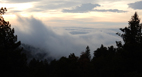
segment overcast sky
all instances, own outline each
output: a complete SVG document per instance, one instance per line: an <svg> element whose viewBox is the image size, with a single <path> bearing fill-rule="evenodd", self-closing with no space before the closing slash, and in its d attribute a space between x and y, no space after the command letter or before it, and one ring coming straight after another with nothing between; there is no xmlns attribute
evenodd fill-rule
<svg viewBox="0 0 142 77"><path fill-rule="evenodd" d="M6 7L8 10L6 14L4 16L5 20L10 22L15 29L18 36L19 40L22 40L22 42L38 46L40 45L42 48L47 49L55 52L50 55L55 55L59 54L58 51L63 52L61 55L70 54L68 53L79 51L81 51L76 54L80 54L80 53L84 47L84 50L87 45L91 46L92 52L92 54L94 50L102 44L109 45L114 45L115 41L120 40L122 40L116 36L114 36L117 31L116 29L122 28L126 26L128 26L128 22L131 18L132 14L133 16L136 11L140 17L138 18L142 18L142 0L75 0L77 1L69 0L0 0L0 7ZM38 40L42 40L43 41L38 41ZM65 51L70 50L67 52Z"/></svg>

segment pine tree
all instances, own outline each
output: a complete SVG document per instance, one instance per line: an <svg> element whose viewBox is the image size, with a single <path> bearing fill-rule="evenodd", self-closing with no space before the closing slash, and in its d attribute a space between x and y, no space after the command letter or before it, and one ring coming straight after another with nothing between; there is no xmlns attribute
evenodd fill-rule
<svg viewBox="0 0 142 77"><path fill-rule="evenodd" d="M136 12L133 17L132 15L132 17L130 21L128 22L129 24L129 26L124 28L119 29L123 32L121 33L117 33L117 35L118 35L123 39L124 43L123 45L121 42L116 42L116 43L118 47L117 51L118 51L119 54L122 54L118 56L121 56L122 58L124 63L124 67L128 70L126 71L131 73L136 72L140 72L140 71L142 68L141 64L142 64L141 60L142 62L142 28L140 22L140 20Z"/></svg>
<svg viewBox="0 0 142 77"><path fill-rule="evenodd" d="M142 28L140 24L140 19L138 17L137 13L135 13L134 16L132 16L131 20L129 22L129 26L124 28L119 29L124 33L120 34L122 33L117 33L117 35L118 35L123 39L124 43L124 44L123 46L121 42L116 42L118 47L121 48L123 47L124 49L130 51L128 52L133 52L141 50L142 46Z"/></svg>
<svg viewBox="0 0 142 77"><path fill-rule="evenodd" d="M1 75L8 76L6 77L11 76L18 76L20 77L25 76L24 72L25 74L26 61L26 57L25 55L21 53L22 49L22 48L19 47L21 43L20 41L17 41L17 37L18 36L14 35L14 29L11 29L11 24L10 26L9 22L5 21L3 17L1 16L8 10L5 8L1 8L0 11L0 62L1 60L0 67L1 69L0 70L3 71Z"/></svg>
<svg viewBox="0 0 142 77"><path fill-rule="evenodd" d="M89 46L86 47L86 52L85 52L87 56L88 59L90 60L91 59L90 50Z"/></svg>
<svg viewBox="0 0 142 77"><path fill-rule="evenodd" d="M17 43L17 36L14 35L14 29L11 29L11 26L8 21L7 23L1 15L0 22L0 49L4 50L5 52L5 50L10 51L12 51L16 49L20 46L21 42L19 40ZM6 10L6 7L5 9L1 8L1 14L4 14Z"/></svg>

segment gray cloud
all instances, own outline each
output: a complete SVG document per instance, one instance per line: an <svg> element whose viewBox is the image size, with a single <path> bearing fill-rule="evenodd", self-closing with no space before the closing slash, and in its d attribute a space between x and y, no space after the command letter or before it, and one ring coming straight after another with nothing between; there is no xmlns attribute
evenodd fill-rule
<svg viewBox="0 0 142 77"><path fill-rule="evenodd" d="M101 9L93 9L96 7L100 7L100 5L99 4L95 4L87 3L88 4L83 4L80 6L76 6L75 8L71 9L63 9L62 12L76 13L81 13L93 11L100 12L119 12L117 13L124 12L128 12L126 11L115 9L107 9L109 10Z"/></svg>
<svg viewBox="0 0 142 77"><path fill-rule="evenodd" d="M114 1L116 2L121 0L86 0L88 1L84 0L73 1L69 0L54 0L56 1L52 0L7 0L7 3L23 3L32 2L36 2L33 4L34 6L33 8L29 8L29 9L25 11L32 12L38 12L45 11L51 9L63 9L63 10L61 11L66 12L73 12L71 13L78 12L83 12L94 11L92 10L95 6L96 8L95 4L99 6L101 6L96 3L100 3L105 1L110 2L114 2ZM62 8L68 8L73 7L76 6L74 9L70 10L71 9L65 9ZM82 8L81 6L77 6L77 5L81 4L82 4ZM110 11L114 12L111 10L104 10L106 11ZM119 10L116 12L121 12L123 11L119 11ZM99 11L104 11L102 10L96 10Z"/></svg>
<svg viewBox="0 0 142 77"><path fill-rule="evenodd" d="M57 9L70 10L68 9L62 9L64 8L68 8L76 6L76 9L80 9L78 5L82 4L82 6L81 10L83 11L83 8L87 10L84 11L88 10L89 11L95 7L97 6L101 6L100 5L95 3L100 2L100 0L86 0L88 1L84 0L73 1L69 0L61 0L63 1L59 0L57 1L49 0L44 0L39 2L35 4L34 5L34 9L29 9L28 11L32 12L30 11L37 11L35 12L42 11L43 11L51 9ZM96 4L93 4L94 3Z"/></svg>
<svg viewBox="0 0 142 77"><path fill-rule="evenodd" d="M92 9L96 7L101 5L95 3L100 2L102 1L100 0L86 0L88 1L82 0L77 1L63 0L62 1L60 0L55 1L51 0L40 0L42 1L38 0L7 0L8 3L22 3L31 2L35 2L33 5L35 6L32 8L27 9L26 11L31 12L41 12L46 11L52 9L63 9L63 10L61 11L65 12L76 13L80 13L92 11L107 12L105 11L115 12L113 11L117 12L124 12L126 11L119 10L113 9L115 10L111 9L113 10L109 9L111 10L103 10L105 9L101 10L94 10ZM71 9L65 9L62 8L68 8L73 7L76 6L75 8ZM81 4L82 4L81 6L77 6ZM113 0L109 0L110 2ZM119 0L114 0L117 1ZM104 0L106 1L108 0ZM94 3L96 4L93 4Z"/></svg>
<svg viewBox="0 0 142 77"><path fill-rule="evenodd" d="M128 4L130 8L137 9L142 9L142 1L138 1L138 2Z"/></svg>
<svg viewBox="0 0 142 77"><path fill-rule="evenodd" d="M37 12L40 11L38 12L52 9L59 9L71 7L75 6L79 4L79 2L69 1L43 1L39 2L35 4L33 5L35 5L34 9L30 9L27 11L35 11Z"/></svg>
<svg viewBox="0 0 142 77"><path fill-rule="evenodd" d="M93 53L93 51L102 44L107 45L114 45L116 40L120 40L121 39L111 34L114 33L115 35L115 31L108 29L109 30L101 29L93 29L91 32L89 28L73 28L76 29L71 31L75 33L76 30L81 32L85 31L89 33L85 34L79 34L73 35L68 32L63 30L64 33L62 35L56 34L59 33L61 31L55 31L55 33L52 28L48 27L41 22L41 21L34 18L33 17L29 18L18 17L18 20L21 25L16 26L15 29L16 35L18 35L18 39L23 43L31 45L35 47L39 47L40 49L44 49L46 54L47 52L49 55L47 56L52 57L58 58L62 56L66 56L70 54L70 53L74 53L78 56L79 56L81 52L85 50L86 46L89 45L91 50L92 55ZM60 28L57 28L57 30L60 30ZM71 30L71 28L68 28L68 30ZM38 53L42 53L44 52L40 52ZM86 31L87 30L89 31Z"/></svg>
<svg viewBox="0 0 142 77"><path fill-rule="evenodd" d="M91 11L103 12L119 12L117 13L124 12L128 12L126 11L115 9L107 9L109 10L101 9L103 10L98 9L100 10L96 9Z"/></svg>
<svg viewBox="0 0 142 77"><path fill-rule="evenodd" d="M63 12L69 12L74 13L87 12L91 11L96 7L101 6L99 4L95 4L87 3L85 4L80 5L82 6L77 6L74 8L70 10L68 9L63 9Z"/></svg>

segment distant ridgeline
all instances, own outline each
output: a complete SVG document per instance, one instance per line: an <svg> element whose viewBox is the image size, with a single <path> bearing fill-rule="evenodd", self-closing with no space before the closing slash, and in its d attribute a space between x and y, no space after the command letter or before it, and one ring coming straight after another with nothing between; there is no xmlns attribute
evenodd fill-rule
<svg viewBox="0 0 142 77"><path fill-rule="evenodd" d="M21 44L20 48L21 46L23 49L22 53L26 54L26 55L28 62L32 60L34 58L37 60L42 60L47 59L49 62L53 60L51 57L50 58L48 52L42 49L34 47L30 45L26 44Z"/></svg>
<svg viewBox="0 0 142 77"><path fill-rule="evenodd" d="M58 60L55 59L50 61L50 64L48 58L43 60L48 54L46 54L41 50L28 45L23 44L22 45L20 41L17 41L17 37L14 33L14 29L12 29L8 21L7 23L1 15L0 18L0 68L1 74L0 72L0 77L12 77L10 76L17 77L142 77L142 28L140 24L140 20L136 12L132 17L130 21L128 21L129 25L128 27L123 28L119 29L123 32L121 33L116 33L123 39L124 43L123 45L120 41L116 41L117 48L116 46L116 48L112 46L106 47L103 46L103 45L95 50L93 55L94 55L92 59L91 58L89 46L86 47L86 51L84 52L78 57L73 53L71 54L67 57L62 57ZM6 8L1 8L0 11L0 15L4 14L7 10ZM29 61L27 64L27 59L31 59ZM39 53L42 52L43 54Z"/></svg>

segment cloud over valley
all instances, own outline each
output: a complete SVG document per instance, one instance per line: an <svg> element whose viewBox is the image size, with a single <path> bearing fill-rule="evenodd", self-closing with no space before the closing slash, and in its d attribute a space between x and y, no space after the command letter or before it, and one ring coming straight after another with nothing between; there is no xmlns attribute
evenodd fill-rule
<svg viewBox="0 0 142 77"><path fill-rule="evenodd" d="M101 29L77 27L59 27L61 28L56 27L56 29L50 27L44 24L43 23L43 22L33 17L29 18L26 18L19 16L17 20L20 24L19 25L14 27L15 29L16 35L18 35L18 40L19 40L23 43L39 48L45 50L49 55L47 56L58 58L62 56L66 56L70 54L70 53L74 53L79 56L81 53L81 52L85 51L85 49L87 45L90 46L91 52L92 55L93 53L93 51L97 48L101 46L101 44L104 44L106 46L115 45L115 41L117 40L120 41L121 39L114 34L119 30L115 29ZM62 34L57 34L60 33L60 30L62 30Z"/></svg>

